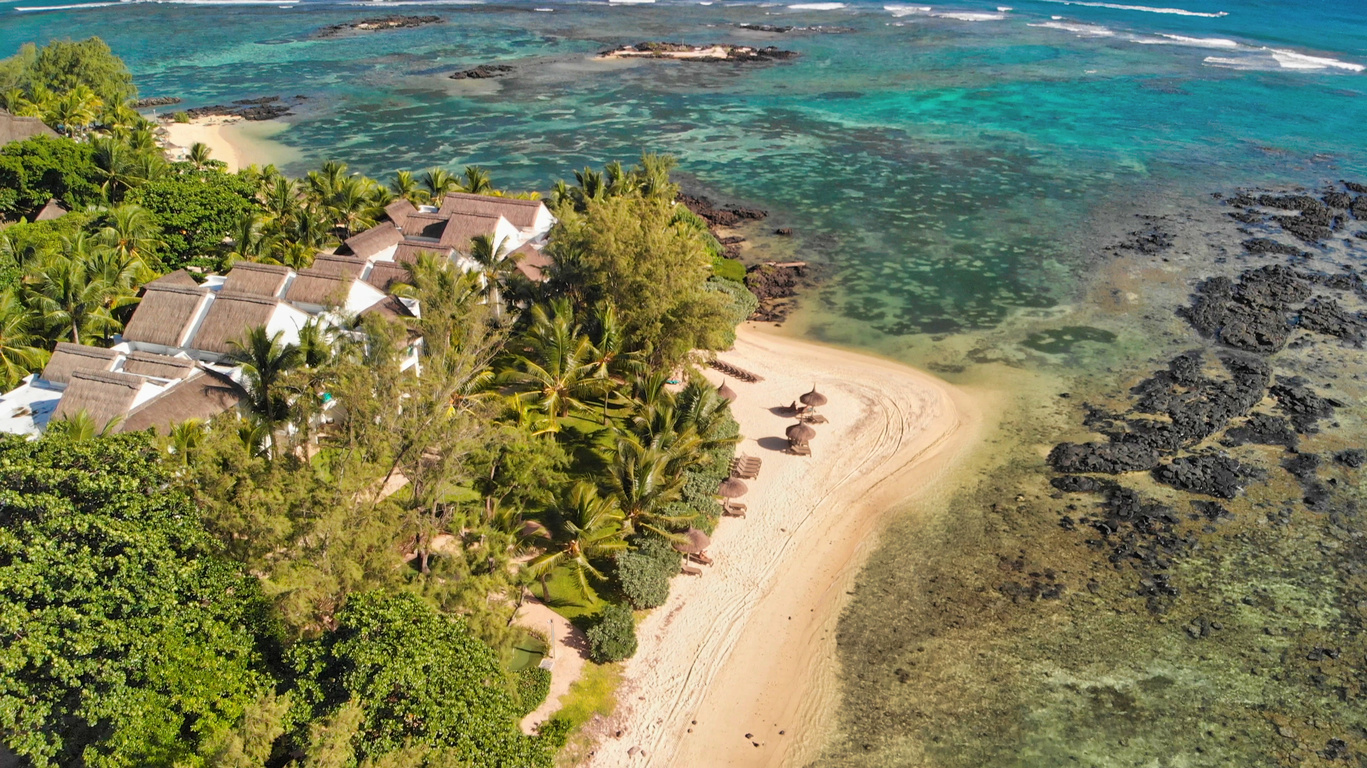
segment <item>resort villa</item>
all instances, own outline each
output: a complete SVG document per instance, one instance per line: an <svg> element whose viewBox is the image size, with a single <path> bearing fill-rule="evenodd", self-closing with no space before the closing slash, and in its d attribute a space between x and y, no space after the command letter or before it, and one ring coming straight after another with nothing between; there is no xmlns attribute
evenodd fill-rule
<svg viewBox="0 0 1367 768"><path fill-rule="evenodd" d="M376 315L392 321L421 316L418 301L392 294L392 287L407 280L407 267L424 251L444 256L466 270L476 266L469 256L472 239L483 234L511 253L525 277L539 282L550 260L539 251L555 219L542 202L452 193L438 206L414 206L405 199L389 205L383 222L346 240L336 253L319 253L307 269L240 261L224 275L209 275L202 283L185 270L173 272L146 284L136 310L110 349L61 342L42 371L28 375L20 386L0 397L0 432L39 435L50 422L85 412L99 429L129 431L155 428L164 432L186 419L211 417L239 404L246 395L243 371L231 354L251 329L261 327L284 344L298 344L303 326L312 322L330 330L340 328L348 318ZM411 332L400 368L417 372L422 339Z"/></svg>

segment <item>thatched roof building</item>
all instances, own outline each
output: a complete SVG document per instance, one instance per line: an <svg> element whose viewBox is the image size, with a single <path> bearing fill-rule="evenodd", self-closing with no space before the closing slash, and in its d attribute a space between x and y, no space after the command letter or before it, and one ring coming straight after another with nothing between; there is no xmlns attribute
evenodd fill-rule
<svg viewBox="0 0 1367 768"><path fill-rule="evenodd" d="M391 222L384 222L374 227L352 236L346 240L342 248L338 250L339 255L352 255L361 259L376 258L395 248L404 238L404 234Z"/></svg>
<svg viewBox="0 0 1367 768"><path fill-rule="evenodd" d="M68 419L82 412L88 414L94 422L97 429L103 429L111 420L125 416L133 407L144 384L144 379L129 374L94 371L74 371L52 418L53 422Z"/></svg>
<svg viewBox="0 0 1367 768"><path fill-rule="evenodd" d="M59 342L39 377L52 384L68 384L73 373L79 371L88 371L105 372L112 371L119 354L113 350L64 342Z"/></svg>
<svg viewBox="0 0 1367 768"><path fill-rule="evenodd" d="M236 263L228 274L222 287L222 291L265 297L279 297L294 273L289 267L278 265L271 265L245 261Z"/></svg>
<svg viewBox="0 0 1367 768"><path fill-rule="evenodd" d="M462 214L471 214L487 216L502 216L518 229L528 229L537 226L540 214L545 208L544 203L538 200L528 200L463 193L448 193L441 203L440 213L447 216Z"/></svg>
<svg viewBox="0 0 1367 768"><path fill-rule="evenodd" d="M130 352L123 361L122 372L148 377L171 380L182 380L191 376L197 368L196 363L190 359L144 352Z"/></svg>
<svg viewBox="0 0 1367 768"><path fill-rule="evenodd" d="M204 305L210 298L209 291L201 288L169 284L149 285L136 310L124 329L122 336L125 341L157 345L171 348L185 346Z"/></svg>
<svg viewBox="0 0 1367 768"><path fill-rule="evenodd" d="M224 355L229 354L234 350L233 342L241 342L251 328L269 326L276 313L282 306L281 302L275 299L247 294L240 294L222 290L215 298L190 345L195 349Z"/></svg>
<svg viewBox="0 0 1367 768"><path fill-rule="evenodd" d="M0 110L0 146L19 141L23 141L36 136L45 136L55 138L59 135L40 119L35 117L22 117L16 116L4 110Z"/></svg>

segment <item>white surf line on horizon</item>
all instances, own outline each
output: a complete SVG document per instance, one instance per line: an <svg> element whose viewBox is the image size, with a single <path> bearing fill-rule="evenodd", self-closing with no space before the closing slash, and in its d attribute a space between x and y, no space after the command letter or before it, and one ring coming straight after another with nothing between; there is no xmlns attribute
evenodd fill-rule
<svg viewBox="0 0 1367 768"><path fill-rule="evenodd" d="M1007 18L1006 13L1013 9L1005 6L998 8L998 12L966 11L938 11L932 6L890 4L882 6L884 10L892 14L893 18L901 18L912 15L916 15L969 22L1003 20Z"/></svg>
<svg viewBox="0 0 1367 768"><path fill-rule="evenodd" d="M1212 18L1217 18L1228 16L1228 12L1222 11L1212 13L1193 11L1177 8L1169 8L1119 4L1099 2L1091 2L1084 0L1037 0L1041 2L1069 5L1104 8L1164 14Z"/></svg>

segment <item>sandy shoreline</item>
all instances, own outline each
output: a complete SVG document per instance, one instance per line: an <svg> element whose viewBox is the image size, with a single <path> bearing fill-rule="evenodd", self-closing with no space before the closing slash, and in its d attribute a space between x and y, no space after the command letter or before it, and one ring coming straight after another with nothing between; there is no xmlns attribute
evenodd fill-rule
<svg viewBox="0 0 1367 768"><path fill-rule="evenodd" d="M835 629L841 608L888 512L935 490L937 480L977 442L985 410L970 394L912 368L878 358L795 340L750 323L740 329L736 348L720 357L766 378L758 384L730 383L740 396L733 409L746 437L738 451L764 459L763 471L750 485L748 519L724 519L713 536L712 564L701 578L678 577L668 602L641 622L639 652L626 664L617 713L594 729L601 737L590 766L799 766L816 756L833 721L839 693L836 682ZM809 459L780 453L783 430L794 421L771 412L814 385L830 398Z"/></svg>
<svg viewBox="0 0 1367 768"><path fill-rule="evenodd" d="M281 121L247 121L239 117L227 116L194 118L188 123L165 122L167 150L170 157L179 159L195 143L202 143L209 147L212 159L226 162L229 171L236 171L253 164L264 166L268 164L282 165L299 159L301 154L296 150L272 139L289 126Z"/></svg>

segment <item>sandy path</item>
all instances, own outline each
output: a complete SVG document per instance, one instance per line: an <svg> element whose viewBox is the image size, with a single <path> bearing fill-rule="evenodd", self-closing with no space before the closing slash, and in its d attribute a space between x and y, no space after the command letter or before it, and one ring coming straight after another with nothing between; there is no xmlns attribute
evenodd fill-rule
<svg viewBox="0 0 1367 768"><path fill-rule="evenodd" d="M534 597L528 595L518 610L517 623L545 635L550 635L550 625L554 624L554 666L551 671L551 686L546 699L537 709L525 716L521 722L522 731L529 734L534 733L536 726L543 722L560 709L560 699L581 675L587 659L588 642L583 632L574 626L565 618Z"/></svg>
<svg viewBox="0 0 1367 768"><path fill-rule="evenodd" d="M794 340L748 325L741 329L736 349L720 357L766 378L759 384L731 383L740 396L733 409L746 439L738 450L764 458L763 471L750 485L748 519L723 519L709 552L716 561L699 579L677 578L669 601L650 615L639 627L640 651L627 663L616 715L597 729L603 735L590 766L768 766L804 764L820 748L837 703L834 629L848 589L872 546L881 518L896 505L927 490L973 444L981 426L980 410L972 398L936 378L893 362ZM830 398L809 458L780 453L783 431L794 420L771 413L814 385Z"/></svg>

